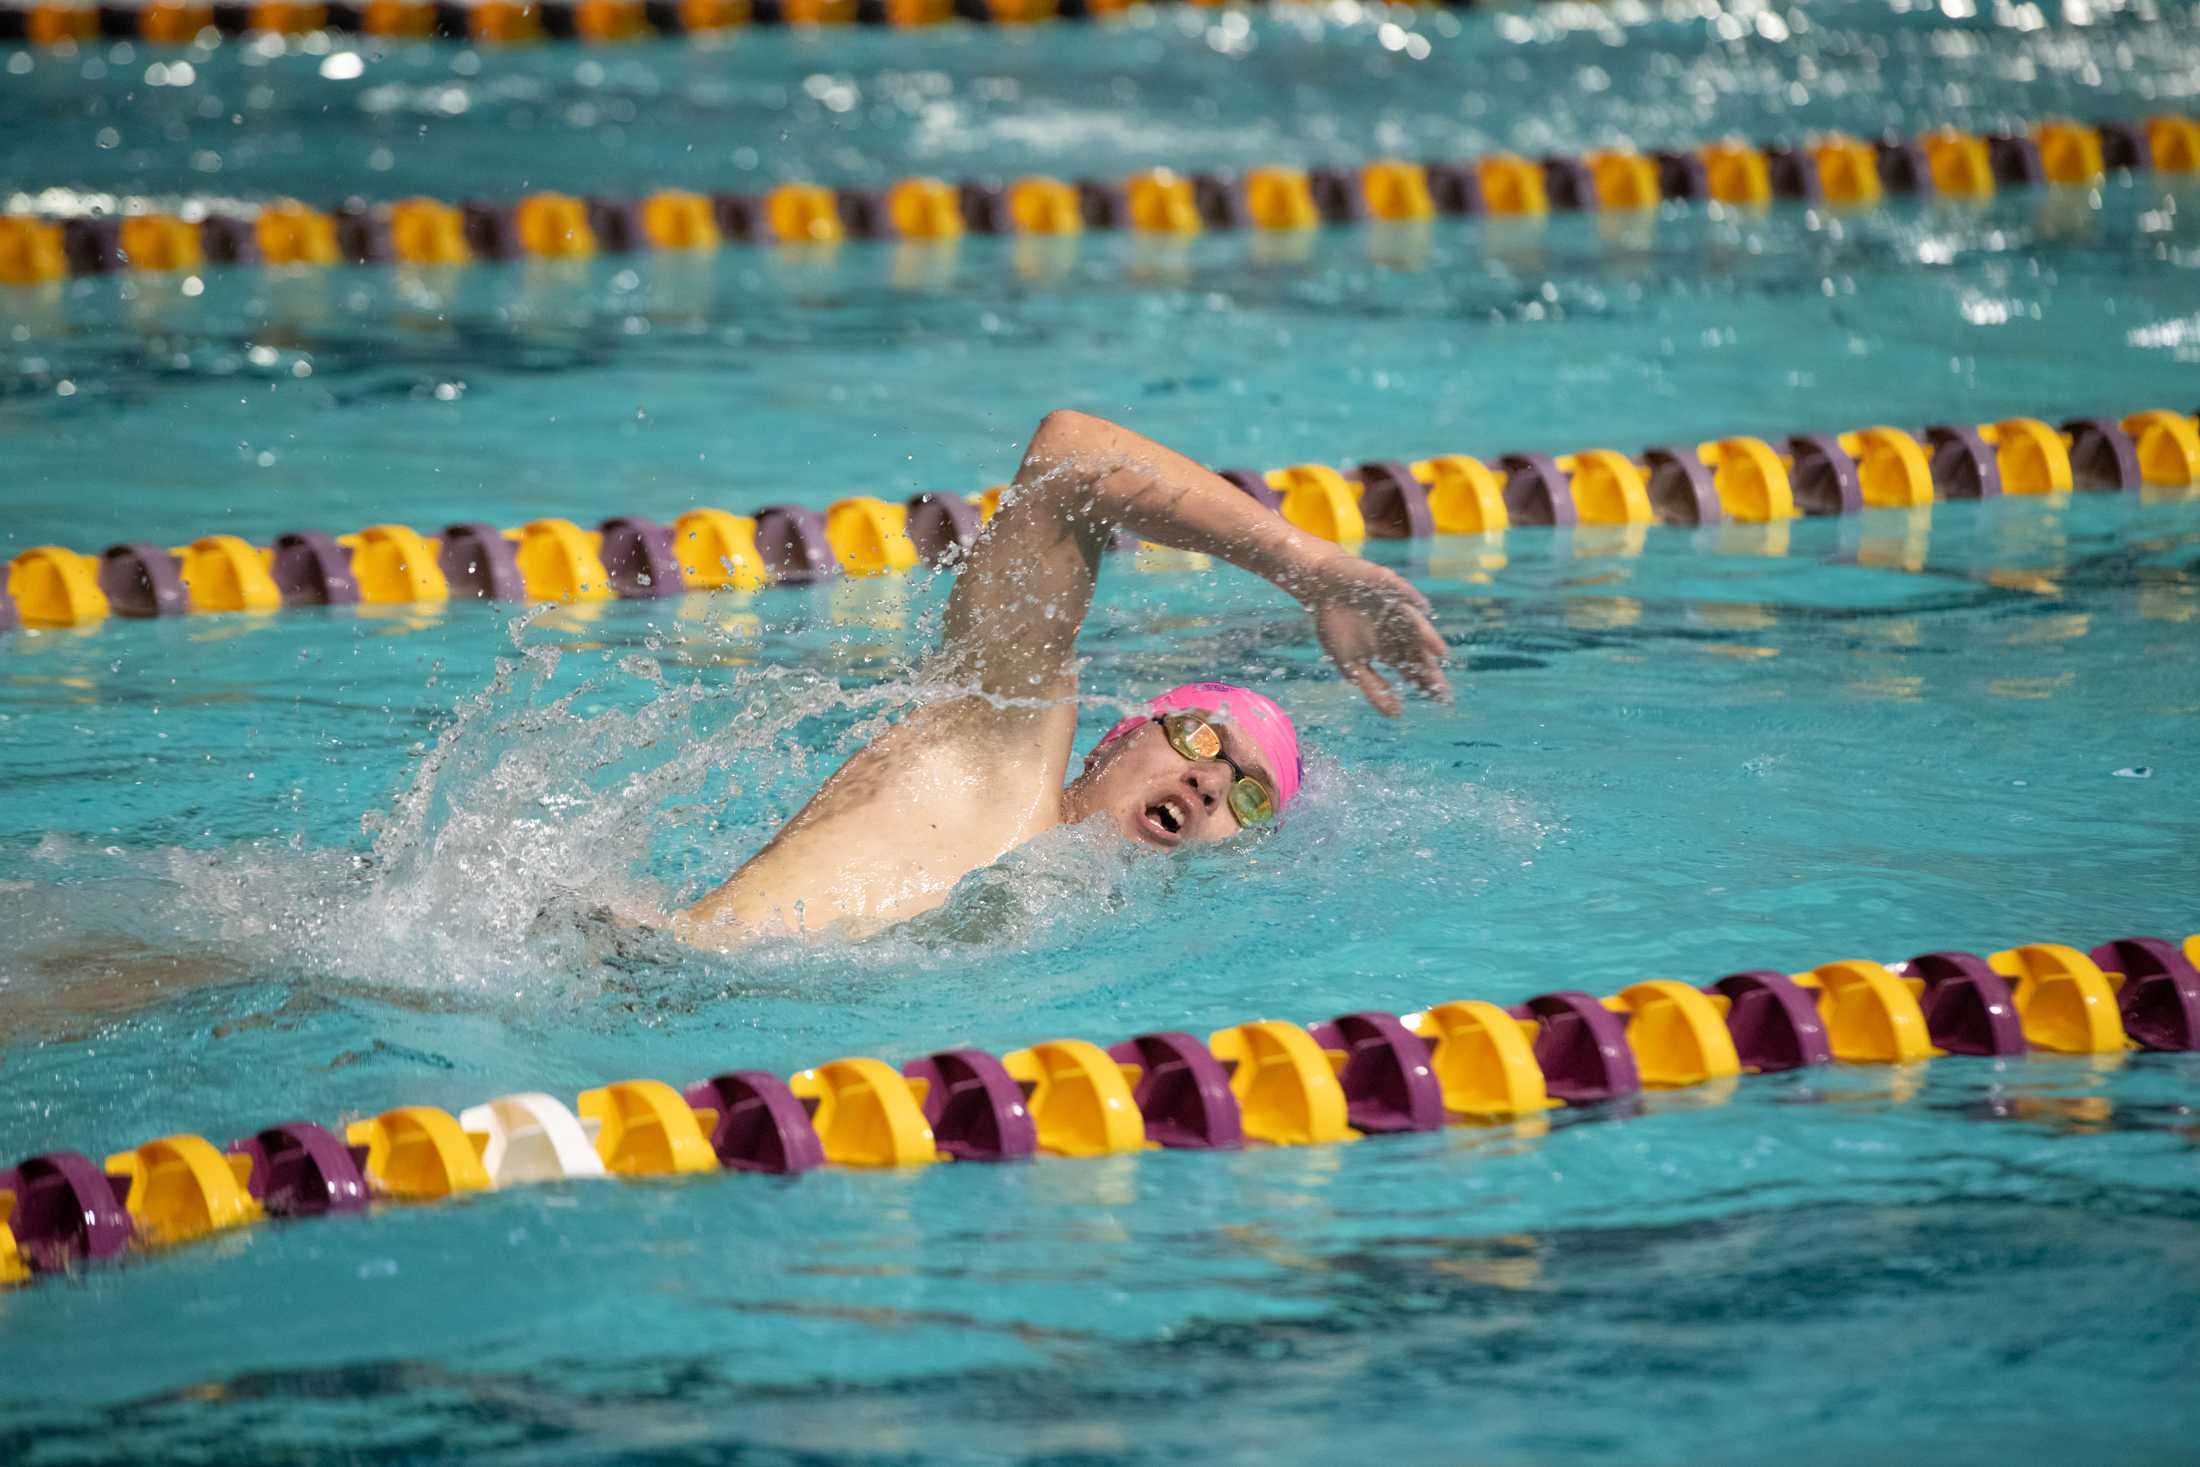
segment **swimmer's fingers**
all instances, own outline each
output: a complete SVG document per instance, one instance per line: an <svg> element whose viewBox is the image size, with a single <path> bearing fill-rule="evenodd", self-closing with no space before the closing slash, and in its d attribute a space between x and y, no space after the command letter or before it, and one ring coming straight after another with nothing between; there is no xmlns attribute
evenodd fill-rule
<svg viewBox="0 0 2200 1467"><path fill-rule="evenodd" d="M1340 663L1340 669L1346 677L1356 685L1371 705L1383 716L1395 718L1402 712L1402 703L1394 688L1368 662L1348 664Z"/></svg>
<svg viewBox="0 0 2200 1467"><path fill-rule="evenodd" d="M1385 629L1383 657L1423 694L1433 699L1448 701L1452 691L1442 670L1450 651L1426 616L1410 609L1400 608Z"/></svg>
<svg viewBox="0 0 2200 1467"><path fill-rule="evenodd" d="M1374 615L1344 606L1326 606L1316 613L1316 628L1322 645L1343 676L1356 685L1376 710L1388 718L1400 715L1403 703L1396 689L1375 668L1377 661L1395 670L1405 681L1429 698L1449 701L1452 692L1442 669L1449 650L1422 610L1401 595Z"/></svg>
<svg viewBox="0 0 2200 1467"><path fill-rule="evenodd" d="M1435 701L1448 702L1452 700L1453 694L1439 659L1407 660L1398 665L1400 672L1423 695Z"/></svg>
<svg viewBox="0 0 2200 1467"><path fill-rule="evenodd" d="M1388 682L1374 669L1373 659L1386 654L1387 635L1382 625L1364 613L1345 606L1322 607L1314 619L1319 642L1343 676L1356 685L1372 706L1385 716L1396 717L1402 706Z"/></svg>

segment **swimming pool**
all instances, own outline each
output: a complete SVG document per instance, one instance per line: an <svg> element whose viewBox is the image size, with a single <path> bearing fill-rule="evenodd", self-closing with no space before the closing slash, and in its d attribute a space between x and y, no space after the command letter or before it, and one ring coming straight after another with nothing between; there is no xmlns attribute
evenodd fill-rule
<svg viewBox="0 0 2200 1467"><path fill-rule="evenodd" d="M1119 557L1086 640L1088 693L1118 699L1225 668L1284 684L1316 753L1308 805L1251 861L1145 862L1067 835L979 879L941 916L872 946L704 958L598 932L591 903L709 883L743 857L865 730L932 635L945 587L927 575L669 602L192 618L9 637L0 658L7 765L0 1156L424 1104L823 1060L1385 1008L1936 949L2191 931L2200 507L2180 496L2079 496L1642 536L1540 531L1372 548L1415 578L1465 659L1459 705L1386 726L1331 679L1280 596L1158 557ZM2193 1057L2146 1054L2111 1069L2069 1056L1755 1078L1720 1104L1677 1091L1626 1115L1562 1111L1546 1135L1472 1127L1343 1147L509 1191L455 1205L248 1231L0 1297L9 1458L1105 1460L1404 1452L1523 1462L2173 1457L2196 1425L2183 1369L2194 1309ZM2189 197L2158 179L1853 215L1671 213L1628 232L1561 217L1537 232L1441 222L1407 258L1331 230L1295 260L1212 236L1173 256L1093 237L1055 280L1020 278L1012 241L965 240L943 269L896 278L892 248L851 245L825 263L731 251L694 270L650 258L410 281L389 270L88 281L0 300L9 320L7 547L411 521L639 512L989 483L1048 406L1106 411L1212 462L1287 463L2190 404L2197 311ZM143 144L101 150L77 101L122 79L39 54L4 178L158 191L210 149L238 195L717 182L742 167L819 177L1201 162L1478 148L2144 109L2191 90L2190 17L1953 18L1853 7L1696 17L1577 11L1428 17L1429 61L1386 48L1385 18L1183 16L1112 31L743 37L732 47L481 53L408 46L342 85L299 57L215 47ZM394 100L367 141L318 109L341 86ZM193 117L199 96L270 89L248 126ZM627 101L618 141L572 109Z"/></svg>

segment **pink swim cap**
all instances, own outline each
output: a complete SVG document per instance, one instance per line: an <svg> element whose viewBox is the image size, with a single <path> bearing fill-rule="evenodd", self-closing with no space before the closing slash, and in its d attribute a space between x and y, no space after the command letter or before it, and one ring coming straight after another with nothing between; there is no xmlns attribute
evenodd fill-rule
<svg viewBox="0 0 2200 1467"><path fill-rule="evenodd" d="M1102 744L1136 731L1157 716L1180 710L1205 710L1225 719L1254 742L1263 755L1274 782L1277 807L1280 811L1295 798L1303 777L1303 764L1294 723L1281 707L1263 694L1240 686L1217 682L1193 682L1173 689L1151 700L1146 714L1121 720L1100 740Z"/></svg>

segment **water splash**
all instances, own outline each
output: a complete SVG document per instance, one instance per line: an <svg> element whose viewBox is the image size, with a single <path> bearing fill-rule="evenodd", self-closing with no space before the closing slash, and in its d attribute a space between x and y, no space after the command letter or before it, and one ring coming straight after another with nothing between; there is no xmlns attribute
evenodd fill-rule
<svg viewBox="0 0 2200 1467"><path fill-rule="evenodd" d="M1101 824L1055 831L966 878L946 906L860 945L819 938L759 942L729 956L696 952L650 927L736 870L835 767L913 703L956 694L913 668L896 646L871 682L801 664L716 669L691 643L593 655L547 635L536 612L511 624L511 651L418 752L386 806L362 818L363 848L267 842L135 852L48 838L23 907L33 952L25 984L63 1011L159 1001L181 985L307 981L405 1002L674 1014L761 993L860 1002L889 983L977 993L1049 972L1084 973L1080 986L1110 986L1194 952L1267 949L1333 890L1361 890L1376 872L1393 900L1458 907L1532 857L1546 830L1517 800L1448 778L1436 789L1411 769L1312 752L1308 794L1278 830L1216 850L1165 856L1123 842ZM1124 704L1088 698L1111 721Z"/></svg>

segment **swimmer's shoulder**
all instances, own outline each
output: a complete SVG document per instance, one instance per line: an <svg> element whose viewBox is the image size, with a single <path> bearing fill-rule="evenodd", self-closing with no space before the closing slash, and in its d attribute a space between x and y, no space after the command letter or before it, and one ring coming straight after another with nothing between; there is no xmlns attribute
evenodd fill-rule
<svg viewBox="0 0 2200 1467"><path fill-rule="evenodd" d="M962 877L1058 824L1074 709L1041 709L997 721L945 703L915 709L852 756L775 835L719 889L690 909L681 936L698 942L694 923L730 923L762 935L875 930L940 905Z"/></svg>

